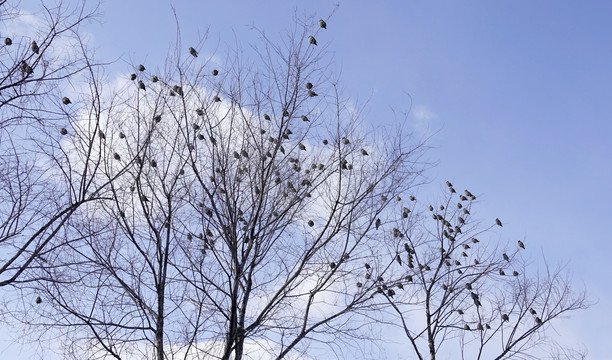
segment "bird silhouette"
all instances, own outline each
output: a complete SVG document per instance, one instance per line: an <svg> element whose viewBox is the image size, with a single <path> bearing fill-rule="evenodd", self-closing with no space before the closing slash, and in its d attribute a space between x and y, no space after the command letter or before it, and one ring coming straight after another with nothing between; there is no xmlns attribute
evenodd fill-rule
<svg viewBox="0 0 612 360"><path fill-rule="evenodd" d="M342 143L346 145L349 144L349 140L345 137L342 138Z"/></svg>
<svg viewBox="0 0 612 360"><path fill-rule="evenodd" d="M327 26L325 21L322 19L320 19L318 23L319 26L324 29L328 29L327 28L326 26Z"/></svg>
<svg viewBox="0 0 612 360"><path fill-rule="evenodd" d="M217 69L213 69L212 71L212 75L215 76L216 76L220 73L219 72Z"/></svg>
<svg viewBox="0 0 612 360"><path fill-rule="evenodd" d="M309 82L308 81L305 85L306 89L310 90L311 89L313 88L313 84Z"/></svg>
<svg viewBox="0 0 612 360"><path fill-rule="evenodd" d="M216 102L221 102L221 98L219 96L215 95L213 98L213 101Z"/></svg>
<svg viewBox="0 0 612 360"><path fill-rule="evenodd" d="M532 315L536 315L536 311L532 308L531 307L529 311Z"/></svg>
<svg viewBox="0 0 612 360"><path fill-rule="evenodd" d="M115 152L113 155L114 159L116 160L120 160L121 158L119 154Z"/></svg>
<svg viewBox="0 0 612 360"><path fill-rule="evenodd" d="M146 90L145 84L140 80L138 82L138 88L144 90Z"/></svg>
<svg viewBox="0 0 612 360"><path fill-rule="evenodd" d="M314 222L311 220L309 220L308 223L309 226L312 227L314 226Z"/></svg>
<svg viewBox="0 0 612 360"><path fill-rule="evenodd" d="M304 115L301 116L302 121L307 122L309 121L308 117Z"/></svg>
<svg viewBox="0 0 612 360"><path fill-rule="evenodd" d="M310 97L314 97L318 96L318 94L312 90L309 90L308 92L308 96Z"/></svg>
<svg viewBox="0 0 612 360"><path fill-rule="evenodd" d="M140 72L141 70L141 72L146 70L147 69L143 66L145 65L140 64L137 68Z"/></svg>
<svg viewBox="0 0 612 360"><path fill-rule="evenodd" d="M63 97L62 99L62 103L65 105L71 104L71 100L67 97Z"/></svg>
<svg viewBox="0 0 612 360"><path fill-rule="evenodd" d="M507 314L503 314L502 317L502 321L509 321L509 316Z"/></svg>
<svg viewBox="0 0 612 360"><path fill-rule="evenodd" d="M6 37L4 41L4 43L7 47L8 46L12 45L12 39L8 37Z"/></svg>
<svg viewBox="0 0 612 360"><path fill-rule="evenodd" d="M500 219L498 218L496 218L495 222L497 223L495 224L501 227L503 227L503 225Z"/></svg>
<svg viewBox="0 0 612 360"><path fill-rule="evenodd" d="M32 41L31 45L31 49L34 53L39 54L39 47L36 41Z"/></svg>
<svg viewBox="0 0 612 360"><path fill-rule="evenodd" d="M306 151L306 149L305 145L304 145L301 143L299 143L298 146L300 150L305 151Z"/></svg>
<svg viewBox="0 0 612 360"><path fill-rule="evenodd" d="M376 230L378 230L381 224L381 220L378 218L375 223Z"/></svg>
<svg viewBox="0 0 612 360"><path fill-rule="evenodd" d="M365 149L361 149L360 151L363 156L367 156L369 155L367 151Z"/></svg>
<svg viewBox="0 0 612 360"><path fill-rule="evenodd" d="M159 79L158 78L156 75L152 75L151 77L151 81L154 83L158 82Z"/></svg>
<svg viewBox="0 0 612 360"><path fill-rule="evenodd" d="M308 41L310 44L317 45L316 39L312 36L309 36L308 39Z"/></svg>
<svg viewBox="0 0 612 360"><path fill-rule="evenodd" d="M192 56L197 57L198 57L198 53L197 52L193 47L189 47L189 52Z"/></svg>
<svg viewBox="0 0 612 360"><path fill-rule="evenodd" d="M503 269L499 269L499 275L504 276L505 276L505 271L504 273Z"/></svg>
<svg viewBox="0 0 612 360"><path fill-rule="evenodd" d="M104 140L106 139L104 132L101 130L99 130L98 134L101 139Z"/></svg>
<svg viewBox="0 0 612 360"><path fill-rule="evenodd" d="M509 261L509 256L505 253L502 254L504 261L505 259L508 263Z"/></svg>
<svg viewBox="0 0 612 360"><path fill-rule="evenodd" d="M137 75L133 73L131 74L130 75L130 80L132 80L132 81L136 79L137 77Z"/></svg>
<svg viewBox="0 0 612 360"><path fill-rule="evenodd" d="M68 131L64 128L61 128L60 130L60 134L63 135L67 135Z"/></svg>
<svg viewBox="0 0 612 360"><path fill-rule="evenodd" d="M451 182L450 181L446 181L446 185L449 187L452 187L453 186Z"/></svg>
<svg viewBox="0 0 612 360"><path fill-rule="evenodd" d="M35 300L36 305L37 304L41 304L42 302L42 300L40 296L37 296Z"/></svg>
<svg viewBox="0 0 612 360"><path fill-rule="evenodd" d="M525 249L525 247L524 243L520 240L517 241L519 247L523 249Z"/></svg>
<svg viewBox="0 0 612 360"><path fill-rule="evenodd" d="M513 271L513 276L516 276L514 277L519 276L519 273L517 271Z"/></svg>

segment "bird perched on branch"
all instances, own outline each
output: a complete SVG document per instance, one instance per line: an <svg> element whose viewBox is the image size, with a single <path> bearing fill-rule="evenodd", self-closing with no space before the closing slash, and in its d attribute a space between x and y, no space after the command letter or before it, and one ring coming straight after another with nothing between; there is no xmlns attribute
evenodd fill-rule
<svg viewBox="0 0 612 360"><path fill-rule="evenodd" d="M219 72L217 69L213 69L212 71L212 75L215 76L216 76L220 73Z"/></svg>
<svg viewBox="0 0 612 360"><path fill-rule="evenodd" d="M311 44L315 45L316 47L317 43L316 40L313 36L309 36L308 38L308 42Z"/></svg>
<svg viewBox="0 0 612 360"><path fill-rule="evenodd" d="M146 69L143 64L140 64L137 68L140 72L141 70L141 72L146 70Z"/></svg>
<svg viewBox="0 0 612 360"><path fill-rule="evenodd" d="M193 47L189 47L189 52L192 56L197 57L198 57L198 53L197 52Z"/></svg>
<svg viewBox="0 0 612 360"><path fill-rule="evenodd" d="M503 227L501 220L498 218L496 218L495 222L497 223L495 224L501 227Z"/></svg>
<svg viewBox="0 0 612 360"><path fill-rule="evenodd" d="M12 39L8 37L6 37L4 41L4 43L7 47L8 46L12 45Z"/></svg>
<svg viewBox="0 0 612 360"><path fill-rule="evenodd" d="M144 90L146 90L145 84L140 80L138 82L138 88Z"/></svg>
<svg viewBox="0 0 612 360"><path fill-rule="evenodd" d="M523 249L525 249L524 243L520 240L518 240L518 242L517 242L519 247Z"/></svg>
<svg viewBox="0 0 612 360"><path fill-rule="evenodd" d="M325 27L327 26L325 21L322 19L320 19L318 23L319 26L324 29L328 29Z"/></svg>
<svg viewBox="0 0 612 360"><path fill-rule="evenodd" d="M62 99L62 103L65 105L71 104L71 100L67 97L63 97Z"/></svg>
<svg viewBox="0 0 612 360"><path fill-rule="evenodd" d="M60 129L60 134L63 135L67 135L68 132L67 129L63 128Z"/></svg>
<svg viewBox="0 0 612 360"><path fill-rule="evenodd" d="M34 53L39 54L39 46L38 46L36 41L32 41L31 45L31 49Z"/></svg>
<svg viewBox="0 0 612 360"><path fill-rule="evenodd" d="M309 82L308 81L305 85L306 89L310 90L311 89L313 88L313 84Z"/></svg>

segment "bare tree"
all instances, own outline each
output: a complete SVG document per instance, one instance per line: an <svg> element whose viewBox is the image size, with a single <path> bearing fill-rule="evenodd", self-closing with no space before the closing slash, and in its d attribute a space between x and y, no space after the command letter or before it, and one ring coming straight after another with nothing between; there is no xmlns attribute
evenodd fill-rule
<svg viewBox="0 0 612 360"><path fill-rule="evenodd" d="M570 280L562 269L553 270L547 265L542 275L529 268L523 256L526 246L522 239L510 247L503 241L486 235L491 229L504 227L500 219L491 220L491 225L482 227L473 214L476 197L468 190L458 195L451 183L447 182L448 192L444 204L408 214L404 208L403 221L396 222L398 243L397 264L399 281L387 284L391 292L386 294L392 308L399 317L399 322L418 359L435 359L439 354L454 353L456 357L475 359L540 358L547 352L575 354L567 345L559 345L545 337L545 329L549 327L552 321L570 312L588 307L584 292L576 292L571 289ZM433 220L427 220L423 213L429 213ZM420 208L415 199L414 210ZM397 290L398 296L392 296Z"/></svg>
<svg viewBox="0 0 612 360"><path fill-rule="evenodd" d="M32 269L31 276L44 272L43 279L54 279L35 286L44 303L24 319L32 324L54 326L72 337L70 352L81 357L84 351L92 358L125 358L132 354L160 359L177 357L239 359L246 355L245 347L256 347L271 357L282 358L305 353L313 342L343 353L342 344L372 337L355 318L378 306L368 288L356 285L364 259L391 258L389 247L379 241L377 217L389 203L379 201L381 194L403 196L415 186L425 165L420 160L424 143L395 128L393 134L369 131L327 70L324 44L314 47L308 39L313 27L305 24L289 34L284 45L276 45L260 31L261 47L255 49L255 58L246 58L237 48L224 64L214 64L195 49L179 45L162 73L148 70L144 65L135 66L133 74L104 107L105 140L100 149L101 168L111 189L109 197L69 219L66 230L55 237L65 246L42 268Z"/></svg>
<svg viewBox="0 0 612 360"><path fill-rule="evenodd" d="M29 15L15 5L2 1L0 5L0 25L4 34L0 48L0 287L15 283L33 262L42 261L41 254L69 217L83 204L97 198L100 188L92 187L91 181L97 175L87 169L97 160L92 158L81 158L82 163L78 165L70 161L61 145L64 138L69 137L69 126L83 107L73 104L66 94L72 84L78 86L77 74L92 75L96 64L91 63L88 50L80 39L79 28L84 22L94 18L98 9L88 7L84 1L72 7L60 2L54 6L49 2L40 2L40 12Z"/></svg>

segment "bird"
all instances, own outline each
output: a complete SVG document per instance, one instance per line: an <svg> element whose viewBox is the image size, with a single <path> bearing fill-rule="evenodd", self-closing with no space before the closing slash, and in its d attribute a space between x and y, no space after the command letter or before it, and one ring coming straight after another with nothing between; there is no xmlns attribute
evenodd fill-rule
<svg viewBox="0 0 612 360"><path fill-rule="evenodd" d="M467 198L465 196L461 195L460 196L460 200L463 201L467 201Z"/></svg>
<svg viewBox="0 0 612 360"><path fill-rule="evenodd" d="M429 211L433 211L434 209L432 205L429 205ZM436 218L437 220L437 217Z"/></svg>
<svg viewBox="0 0 612 360"><path fill-rule="evenodd" d="M67 135L68 132L66 128L61 128L60 130L60 134L63 135Z"/></svg>
<svg viewBox="0 0 612 360"><path fill-rule="evenodd" d="M541 324L542 322L542 321L538 316L537 318L536 316L535 321L537 324Z"/></svg>
<svg viewBox="0 0 612 360"><path fill-rule="evenodd" d="M471 239L472 243L479 243L479 240L475 238L473 238Z"/></svg>
<svg viewBox="0 0 612 360"><path fill-rule="evenodd" d="M138 82L138 88L144 90L146 90L145 84L140 80Z"/></svg>
<svg viewBox="0 0 612 360"><path fill-rule="evenodd" d="M504 273L503 269L499 269L499 275L504 276L505 276L505 271Z"/></svg>
<svg viewBox="0 0 612 360"><path fill-rule="evenodd" d="M63 97L62 99L62 103L65 105L71 104L71 100L67 97Z"/></svg>
<svg viewBox="0 0 612 360"><path fill-rule="evenodd" d="M357 282L356 285L359 289L360 288L364 285L360 282Z"/></svg>
<svg viewBox="0 0 612 360"><path fill-rule="evenodd" d="M305 85L306 89L310 90L311 89L313 88L313 84L309 82L308 81Z"/></svg>
<svg viewBox="0 0 612 360"><path fill-rule="evenodd" d="M498 218L496 218L495 222L497 223L495 224L501 227L503 227L501 220Z"/></svg>
<svg viewBox="0 0 612 360"><path fill-rule="evenodd" d="M217 69L213 69L212 71L212 75L215 76L216 76L220 73L219 72Z"/></svg>
<svg viewBox="0 0 612 360"><path fill-rule="evenodd" d="M309 226L312 227L314 226L314 222L311 220L309 220L308 223Z"/></svg>
<svg viewBox="0 0 612 360"><path fill-rule="evenodd" d="M334 269L336 267L336 263L335 262L331 262L329 265L331 269Z"/></svg>
<svg viewBox="0 0 612 360"><path fill-rule="evenodd" d="M120 160L121 158L119 154L115 152L113 155L114 159L116 160Z"/></svg>
<svg viewBox="0 0 612 360"><path fill-rule="evenodd" d="M26 62L22 60L19 65L20 69L23 73L30 74L34 71L33 70Z"/></svg>
<svg viewBox="0 0 612 360"><path fill-rule="evenodd" d="M249 158L249 156L248 152L244 149L242 149L241 152L241 156L246 157L244 158Z"/></svg>
<svg viewBox="0 0 612 360"><path fill-rule="evenodd" d="M141 72L146 70L146 69L143 64L140 64L137 68L140 72L141 70Z"/></svg>
<svg viewBox="0 0 612 360"><path fill-rule="evenodd" d="M310 97L314 97L319 95L315 92L311 90L309 90L308 93L309 98Z"/></svg>
<svg viewBox="0 0 612 360"><path fill-rule="evenodd" d="M327 145L328 144L328 140L326 139L324 139L323 142L324 145Z"/></svg>
<svg viewBox="0 0 612 360"><path fill-rule="evenodd" d="M322 19L320 19L318 23L319 26L324 29L328 29L327 28L326 26L327 26L325 21Z"/></svg>
<svg viewBox="0 0 612 360"><path fill-rule="evenodd" d="M472 286L471 283L467 282L469 283L466 283L466 289L468 290L472 290Z"/></svg>
<svg viewBox="0 0 612 360"><path fill-rule="evenodd" d="M345 137L342 138L342 143L346 145L350 143L349 140Z"/></svg>
<svg viewBox="0 0 612 360"><path fill-rule="evenodd" d="M132 80L132 81L136 79L137 78L136 74L132 73L130 76L130 80Z"/></svg>
<svg viewBox="0 0 612 360"><path fill-rule="evenodd" d="M302 121L307 122L309 121L308 117L304 115L301 116Z"/></svg>
<svg viewBox="0 0 612 360"><path fill-rule="evenodd" d="M264 119L270 121L271 119L269 115L268 114L264 114Z"/></svg>
<svg viewBox="0 0 612 360"><path fill-rule="evenodd" d="M365 263L364 265L367 270L369 270L371 267L369 263Z"/></svg>
<svg viewBox="0 0 612 360"><path fill-rule="evenodd" d="M156 168L157 166L157 164L155 160L151 160L150 163L151 167Z"/></svg>
<svg viewBox="0 0 612 360"><path fill-rule="evenodd" d="M483 327L481 323L478 323L477 328L477 329L482 331L483 329Z"/></svg>
<svg viewBox="0 0 612 360"><path fill-rule="evenodd" d="M221 100L219 96L215 95L213 98L213 101L217 102L221 102Z"/></svg>
<svg viewBox="0 0 612 360"><path fill-rule="evenodd" d="M316 40L313 36L309 36L308 38L308 42L311 44L315 45L316 47L317 43Z"/></svg>
<svg viewBox="0 0 612 360"><path fill-rule="evenodd" d="M452 187L453 186L451 182L450 181L446 181L446 185L449 187Z"/></svg>
<svg viewBox="0 0 612 360"><path fill-rule="evenodd" d="M455 189L451 186L452 187L449 187L450 192L452 193L456 193Z"/></svg>
<svg viewBox="0 0 612 360"><path fill-rule="evenodd" d="M517 241L519 247L523 249L525 249L524 243L520 240Z"/></svg>
<svg viewBox="0 0 612 360"><path fill-rule="evenodd" d="M198 53L197 52L193 47L189 47L189 52L192 56L197 57L198 57Z"/></svg>
<svg viewBox="0 0 612 360"><path fill-rule="evenodd" d="M475 265L479 265L479 260L478 259L474 259L474 263Z"/></svg>
<svg viewBox="0 0 612 360"><path fill-rule="evenodd" d="M7 47L8 46L12 45L12 39L8 37L6 37L4 41L4 43Z"/></svg>
<svg viewBox="0 0 612 360"><path fill-rule="evenodd" d="M504 261L505 259L508 263L509 261L509 256L505 253L502 254Z"/></svg>
<svg viewBox="0 0 612 360"><path fill-rule="evenodd" d="M378 230L381 224L381 222L380 218L378 218L375 223L376 230Z"/></svg>
<svg viewBox="0 0 612 360"><path fill-rule="evenodd" d="M536 315L536 311L532 308L530 308L529 311L532 315Z"/></svg>
<svg viewBox="0 0 612 360"><path fill-rule="evenodd" d="M458 204L457 202L457 207L458 209L462 209L463 205L459 202Z"/></svg>
<svg viewBox="0 0 612 360"><path fill-rule="evenodd" d="M469 331L470 330L471 330L469 325L467 324L465 324L464 327L464 329Z"/></svg>
<svg viewBox="0 0 612 360"><path fill-rule="evenodd" d="M465 222L465 221L462 217L458 217L458 221L460 224L464 224Z"/></svg>
<svg viewBox="0 0 612 360"><path fill-rule="evenodd" d="M240 155L237 151L233 151L233 154L234 158L239 159L240 159Z"/></svg>
<svg viewBox="0 0 612 360"><path fill-rule="evenodd" d="M402 261L400 256L401 255L397 254L395 259L401 267L402 264Z"/></svg>
<svg viewBox="0 0 612 360"><path fill-rule="evenodd" d="M35 300L36 305L37 304L41 304L42 302L42 300L40 296L37 296Z"/></svg>
<svg viewBox="0 0 612 360"><path fill-rule="evenodd" d="M515 276L515 277L519 275L520 274L516 271L513 271L513 276Z"/></svg>
<svg viewBox="0 0 612 360"><path fill-rule="evenodd" d="M470 215L470 213L468 209L464 208L463 211L464 214L469 215Z"/></svg>
<svg viewBox="0 0 612 360"><path fill-rule="evenodd" d="M509 321L509 316L507 314L503 314L502 317L502 321Z"/></svg>
<svg viewBox="0 0 612 360"><path fill-rule="evenodd" d="M158 82L159 79L158 78L156 75L152 75L151 77L151 81L154 83Z"/></svg>
<svg viewBox="0 0 612 360"><path fill-rule="evenodd" d="M39 54L39 47L36 41L32 41L31 45L31 49L34 53Z"/></svg>
<svg viewBox="0 0 612 360"><path fill-rule="evenodd" d="M98 133L99 137L103 140L106 139L104 132L101 130L100 129Z"/></svg>
<svg viewBox="0 0 612 360"><path fill-rule="evenodd" d="M305 151L306 151L306 149L305 145L304 145L301 143L299 143L298 146L300 150Z"/></svg>

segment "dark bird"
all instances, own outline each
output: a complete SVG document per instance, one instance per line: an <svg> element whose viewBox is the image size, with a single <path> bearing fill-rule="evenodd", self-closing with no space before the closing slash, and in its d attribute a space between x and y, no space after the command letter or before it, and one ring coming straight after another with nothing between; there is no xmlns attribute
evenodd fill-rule
<svg viewBox="0 0 612 360"><path fill-rule="evenodd" d="M202 116L204 115L204 111L201 109L196 109L196 113L198 116Z"/></svg>
<svg viewBox="0 0 612 360"><path fill-rule="evenodd" d="M216 76L220 73L219 72L217 69L213 69L212 71L212 75L215 76Z"/></svg>
<svg viewBox="0 0 612 360"><path fill-rule="evenodd" d="M314 222L311 220L309 220L308 223L309 226L312 227L314 226Z"/></svg>
<svg viewBox="0 0 612 360"><path fill-rule="evenodd" d="M136 79L137 78L136 73L135 75L134 73L130 75L130 80L132 80L132 81Z"/></svg>
<svg viewBox="0 0 612 360"><path fill-rule="evenodd" d="M308 81L305 85L305 87L309 90L313 88L313 84L309 82Z"/></svg>
<svg viewBox="0 0 612 360"><path fill-rule="evenodd" d="M470 214L469 210L464 208L463 211L464 214L469 215Z"/></svg>
<svg viewBox="0 0 612 360"><path fill-rule="evenodd" d="M376 221L375 226L376 226L376 230L378 230L381 224L381 221L379 217Z"/></svg>
<svg viewBox="0 0 612 360"><path fill-rule="evenodd" d="M499 275L504 276L505 276L505 271L504 273L503 269L499 269Z"/></svg>
<svg viewBox="0 0 612 360"><path fill-rule="evenodd" d="M98 134L101 139L104 140L106 139L104 132L101 130L99 130Z"/></svg>
<svg viewBox="0 0 612 360"><path fill-rule="evenodd" d="M466 283L466 289L468 290L472 290L472 286L471 283L467 282L469 283Z"/></svg>
<svg viewBox="0 0 612 360"><path fill-rule="evenodd" d="M364 285L360 282L357 282L356 285L359 289L360 288Z"/></svg>
<svg viewBox="0 0 612 360"><path fill-rule="evenodd" d="M301 116L302 121L307 122L309 121L308 117L304 115Z"/></svg>
<svg viewBox="0 0 612 360"><path fill-rule="evenodd" d="M335 262L331 262L329 265L331 269L335 269L336 265L336 264Z"/></svg>
<svg viewBox="0 0 612 360"><path fill-rule="evenodd" d="M509 321L509 316L507 314L503 314L502 317L502 321Z"/></svg>
<svg viewBox="0 0 612 360"><path fill-rule="evenodd" d="M479 265L479 260L478 259L474 259L474 263L475 265Z"/></svg>
<svg viewBox="0 0 612 360"><path fill-rule="evenodd" d="M401 255L397 254L395 260L399 263L397 264L402 265L402 261L400 256Z"/></svg>
<svg viewBox="0 0 612 360"><path fill-rule="evenodd" d="M509 261L509 256L505 253L502 254L504 261L505 259L508 263Z"/></svg>
<svg viewBox="0 0 612 360"><path fill-rule="evenodd" d="M364 265L367 270L369 270L371 267L369 263L365 263Z"/></svg>
<svg viewBox="0 0 612 360"><path fill-rule="evenodd" d="M473 238L471 239L472 243L479 243L479 240L475 238Z"/></svg>
<svg viewBox="0 0 612 360"><path fill-rule="evenodd" d="M495 224L501 227L503 227L501 220L498 218L496 218L495 222L497 223Z"/></svg>
<svg viewBox="0 0 612 360"><path fill-rule="evenodd" d="M342 143L346 145L349 144L349 140L345 137L342 138Z"/></svg>
<svg viewBox="0 0 612 360"><path fill-rule="evenodd" d="M145 84L140 80L138 82L138 88L144 90L146 90Z"/></svg>
<svg viewBox="0 0 612 360"><path fill-rule="evenodd" d="M542 322L542 321L538 316L537 318L536 316L535 321L537 324L541 324Z"/></svg>
<svg viewBox="0 0 612 360"><path fill-rule="evenodd" d="M446 185L449 187L452 187L453 186L451 182L450 181L446 181Z"/></svg>
<svg viewBox="0 0 612 360"><path fill-rule="evenodd" d="M305 151L306 151L306 149L305 145L304 145L301 143L299 143L298 146L300 150Z"/></svg>
<svg viewBox="0 0 612 360"><path fill-rule="evenodd" d="M434 209L432 205L429 205L429 211L433 211Z"/></svg>
<svg viewBox="0 0 612 360"><path fill-rule="evenodd" d="M19 65L20 69L23 73L30 74L34 71L33 70L26 62L22 60Z"/></svg>
<svg viewBox="0 0 612 360"><path fill-rule="evenodd" d="M455 189L451 186L452 187L449 187L450 192L452 193L456 193Z"/></svg>
<svg viewBox="0 0 612 360"><path fill-rule="evenodd" d="M67 135L68 131L67 132L66 128L61 128L60 130L60 134L63 135Z"/></svg>
<svg viewBox="0 0 612 360"><path fill-rule="evenodd" d="M159 79L158 78L156 75L152 75L151 77L151 81L154 83L158 82Z"/></svg>
<svg viewBox="0 0 612 360"><path fill-rule="evenodd" d="M466 201L467 199L465 196L461 195L460 196L460 200L462 201Z"/></svg>
<svg viewBox="0 0 612 360"><path fill-rule="evenodd" d="M460 224L464 224L465 222L465 221L462 217L458 217L458 221Z"/></svg>
<svg viewBox="0 0 612 360"><path fill-rule="evenodd" d="M143 66L145 65L140 64L137 68L140 72L141 70L141 72L146 70L147 69Z"/></svg>
<svg viewBox="0 0 612 360"><path fill-rule="evenodd" d="M387 294L389 297L393 297L395 295L395 291L392 289L388 289Z"/></svg>
<svg viewBox="0 0 612 360"><path fill-rule="evenodd" d="M324 139L323 142L324 145L327 145L328 144L328 140L326 139Z"/></svg>
<svg viewBox="0 0 612 360"><path fill-rule="evenodd" d="M268 114L264 114L264 119L270 121L271 119L269 115Z"/></svg>
<svg viewBox="0 0 612 360"><path fill-rule="evenodd" d="M193 47L189 47L189 52L192 56L197 57L198 57L198 53L197 52Z"/></svg>
<svg viewBox="0 0 612 360"><path fill-rule="evenodd" d="M325 21L322 19L320 19L318 23L319 26L324 29L328 29L325 27L327 26Z"/></svg>
<svg viewBox="0 0 612 360"><path fill-rule="evenodd" d="M114 159L116 160L120 160L121 158L119 154L115 152L113 155Z"/></svg>
<svg viewBox="0 0 612 360"><path fill-rule="evenodd" d="M482 331L484 329L481 323L478 323L477 328L477 329Z"/></svg>
<svg viewBox="0 0 612 360"><path fill-rule="evenodd" d="M531 307L529 311L532 315L536 315L536 311L532 308Z"/></svg>
<svg viewBox="0 0 612 360"><path fill-rule="evenodd" d="M312 90L309 90L308 92L308 96L310 97L314 97L319 95L318 94Z"/></svg>
<svg viewBox="0 0 612 360"><path fill-rule="evenodd" d="M464 327L464 329L469 331L470 330L471 330L469 325L467 324L465 324Z"/></svg>
<svg viewBox="0 0 612 360"><path fill-rule="evenodd" d="M513 271L513 276L515 276L515 277L519 275L520 274L516 271Z"/></svg>
<svg viewBox="0 0 612 360"><path fill-rule="evenodd" d="M308 39L308 41L310 44L317 45L316 39L312 36L309 36Z"/></svg>
<svg viewBox="0 0 612 360"><path fill-rule="evenodd" d="M221 98L219 96L215 95L213 98L213 101L216 102L221 102Z"/></svg>
<svg viewBox="0 0 612 360"><path fill-rule="evenodd" d="M244 149L242 149L241 152L241 156L248 158L249 158L249 156L248 152Z"/></svg>
<svg viewBox="0 0 612 360"><path fill-rule="evenodd" d="M62 103L65 105L71 104L71 100L67 97L63 97L62 99Z"/></svg>
<svg viewBox="0 0 612 360"><path fill-rule="evenodd" d="M37 41L32 41L31 45L31 49L34 53L39 54L39 47L36 42Z"/></svg>
<svg viewBox="0 0 612 360"><path fill-rule="evenodd" d="M8 37L6 37L4 41L4 43L7 47L8 46L12 45L12 39Z"/></svg>
<svg viewBox="0 0 612 360"><path fill-rule="evenodd" d="M517 242L519 247L523 249L525 249L524 243L520 240L518 240L518 242Z"/></svg>
<svg viewBox="0 0 612 360"><path fill-rule="evenodd" d="M36 305L37 304L41 304L42 302L42 300L40 296L37 296L35 300Z"/></svg>
<svg viewBox="0 0 612 360"><path fill-rule="evenodd" d="M464 206L460 203L457 203L457 208L460 209Z"/></svg>

